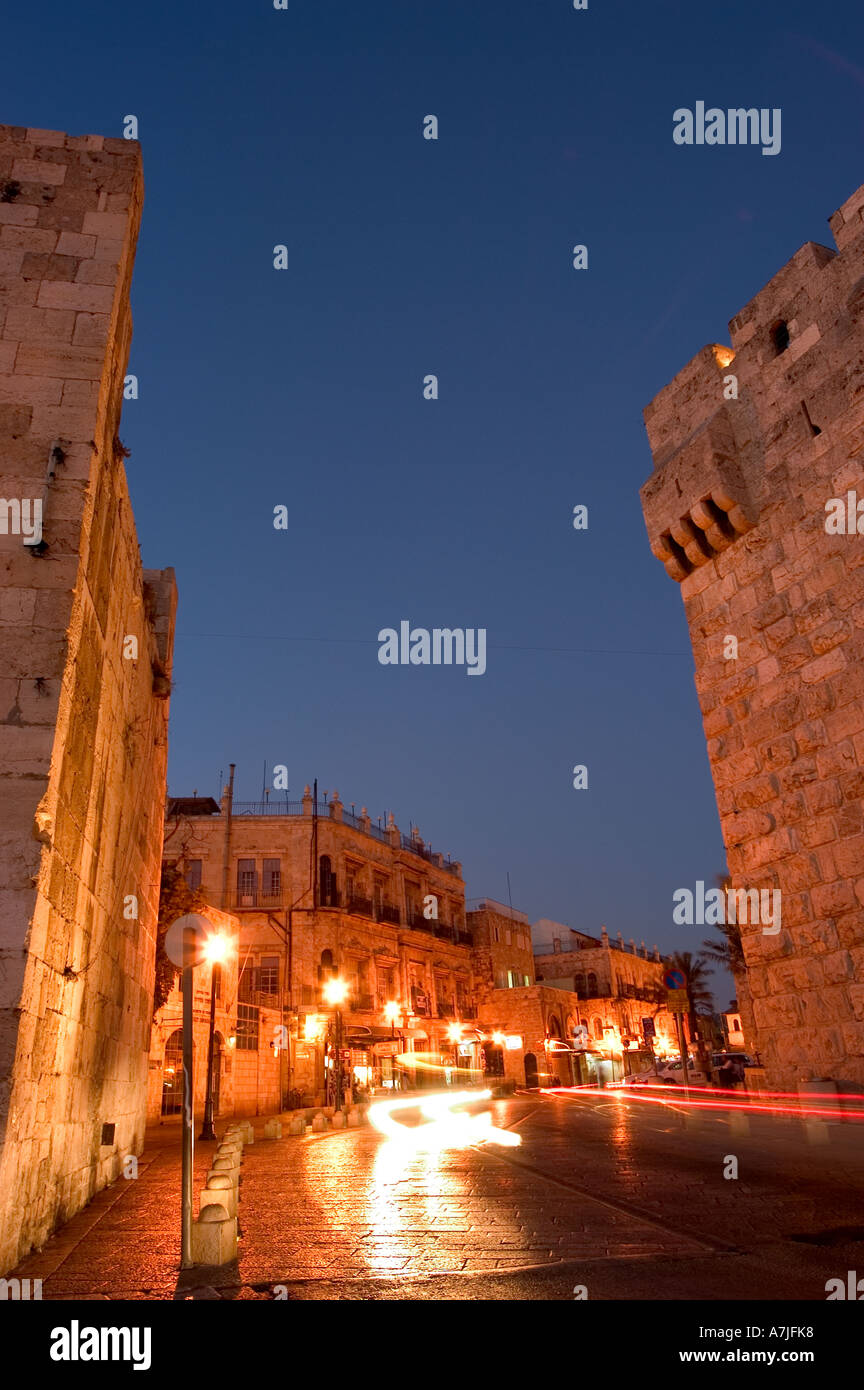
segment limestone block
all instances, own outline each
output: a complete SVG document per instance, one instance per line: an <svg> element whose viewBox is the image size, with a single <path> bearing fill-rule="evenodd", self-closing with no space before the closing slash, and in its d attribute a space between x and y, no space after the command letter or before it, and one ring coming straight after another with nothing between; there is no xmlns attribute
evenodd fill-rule
<svg viewBox="0 0 864 1390"><path fill-rule="evenodd" d="M207 1183L200 1196L200 1210L209 1205L221 1205L231 1217L237 1217L237 1189L231 1178L227 1175L219 1173L208 1175Z"/></svg>
<svg viewBox="0 0 864 1390"><path fill-rule="evenodd" d="M231 1262L237 1255L237 1218L229 1216L224 1206L217 1204L210 1204L205 1206L192 1227L192 1262L196 1265L221 1266Z"/></svg>
<svg viewBox="0 0 864 1390"><path fill-rule="evenodd" d="M265 1138L278 1139L282 1137L282 1127L281 1123L278 1119L272 1118L265 1121Z"/></svg>

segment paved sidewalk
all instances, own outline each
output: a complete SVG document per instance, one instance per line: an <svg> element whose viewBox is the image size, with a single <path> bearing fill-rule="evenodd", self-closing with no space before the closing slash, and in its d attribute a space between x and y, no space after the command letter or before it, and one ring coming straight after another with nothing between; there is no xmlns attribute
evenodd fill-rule
<svg viewBox="0 0 864 1390"><path fill-rule="evenodd" d="M114 1299L171 1299L185 1296L178 1288L180 1256L181 1131L179 1122L172 1121L146 1130L144 1153L138 1157L138 1179L120 1179L104 1190L49 1239L41 1251L26 1258L11 1274L43 1280L43 1299L109 1298ZM193 1199L196 1214L199 1196L217 1144L195 1140ZM264 1118L252 1122L263 1131ZM219 1124L220 1136L231 1120Z"/></svg>
<svg viewBox="0 0 864 1390"><path fill-rule="evenodd" d="M254 1119L256 1141L244 1149L239 1211L242 1234L238 1261L222 1268L180 1272L180 1129L175 1123L148 1129L137 1180L117 1180L13 1272L17 1277L43 1279L43 1299L176 1299L218 1296L271 1299L277 1286L312 1280L327 1282L391 1276L422 1279L437 1274L514 1272L577 1259L704 1255L711 1247L577 1194L549 1192L547 1185L502 1169L490 1151L456 1150L436 1155L396 1152L369 1128L270 1140L262 1138L266 1116ZM194 1208L216 1145L195 1142Z"/></svg>

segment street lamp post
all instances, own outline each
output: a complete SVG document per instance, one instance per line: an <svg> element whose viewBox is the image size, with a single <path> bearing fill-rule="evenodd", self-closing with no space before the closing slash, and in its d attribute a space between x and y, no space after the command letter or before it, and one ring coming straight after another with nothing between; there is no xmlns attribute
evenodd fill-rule
<svg viewBox="0 0 864 1390"><path fill-rule="evenodd" d="M347 992L347 986L344 980L335 978L329 980L325 983L323 992L325 1001L335 1008L336 1032L336 1110L341 1112L344 1104L343 1085L342 1053L343 1041L343 1025L342 1012L339 1006L345 999Z"/></svg>
<svg viewBox="0 0 864 1390"><path fill-rule="evenodd" d="M215 1140L213 1105L213 1073L215 1026L215 1011L217 970L221 970L221 963L227 955L228 943L223 936L215 935L208 938L204 945L204 957L211 965L211 981L207 1064L205 1102L200 1140Z"/></svg>
<svg viewBox="0 0 864 1390"><path fill-rule="evenodd" d="M391 1026L391 1043L395 1042L396 1032L396 1020L401 1016L401 1008L397 1001L388 1001L385 1005L384 1012L385 1018L389 1019ZM391 1053L391 1089L396 1090L396 1075L395 1054Z"/></svg>

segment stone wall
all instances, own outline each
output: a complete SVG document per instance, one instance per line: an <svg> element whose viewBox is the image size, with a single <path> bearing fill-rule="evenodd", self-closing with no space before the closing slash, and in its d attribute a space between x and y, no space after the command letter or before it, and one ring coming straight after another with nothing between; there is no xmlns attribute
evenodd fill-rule
<svg viewBox="0 0 864 1390"><path fill-rule="evenodd" d="M864 1082L864 607L864 538L825 530L830 500L864 496L864 187L830 219L839 252L808 242L730 323L732 346L706 346L644 412L656 470L641 492L651 547L681 588L694 651L697 686L733 888L781 890L782 920L779 933L762 916L741 926L756 1039L774 1085L825 1074Z"/></svg>
<svg viewBox="0 0 864 1390"><path fill-rule="evenodd" d="M133 142L1 126L0 148L0 495L43 503L42 542L25 546L20 534L0 534L0 995L0 1269L6 1269L118 1174L121 1154L140 1151L143 1133L162 838L170 667L176 597L172 570L142 572L118 431L131 328L129 292L142 198L140 152Z"/></svg>

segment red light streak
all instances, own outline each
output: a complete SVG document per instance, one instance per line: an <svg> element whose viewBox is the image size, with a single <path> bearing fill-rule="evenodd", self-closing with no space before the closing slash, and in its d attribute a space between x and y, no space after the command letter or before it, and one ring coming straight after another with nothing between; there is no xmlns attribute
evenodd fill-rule
<svg viewBox="0 0 864 1390"><path fill-rule="evenodd" d="M686 1106L695 1109L734 1111L745 1113L787 1114L799 1117L814 1116L822 1119L833 1118L848 1120L864 1120L864 1109L854 1110L799 1105L787 1106L764 1105L749 1098L744 1099L741 1092L691 1087L686 1089L690 1091L700 1089L707 1095L735 1095L737 1103L696 1099L680 1094L685 1088L647 1085L639 1088L621 1087L598 1088L584 1086L568 1088L541 1088L545 1094L560 1095L564 1098L573 1099L585 1094L609 1098L611 1093L617 1099L664 1105ZM788 1097L795 1093L769 1093L761 1092L757 1095ZM646 1095L645 1091L659 1091L662 1095ZM848 1098L861 1103L860 1095ZM832 1102L839 1097L831 1096Z"/></svg>

